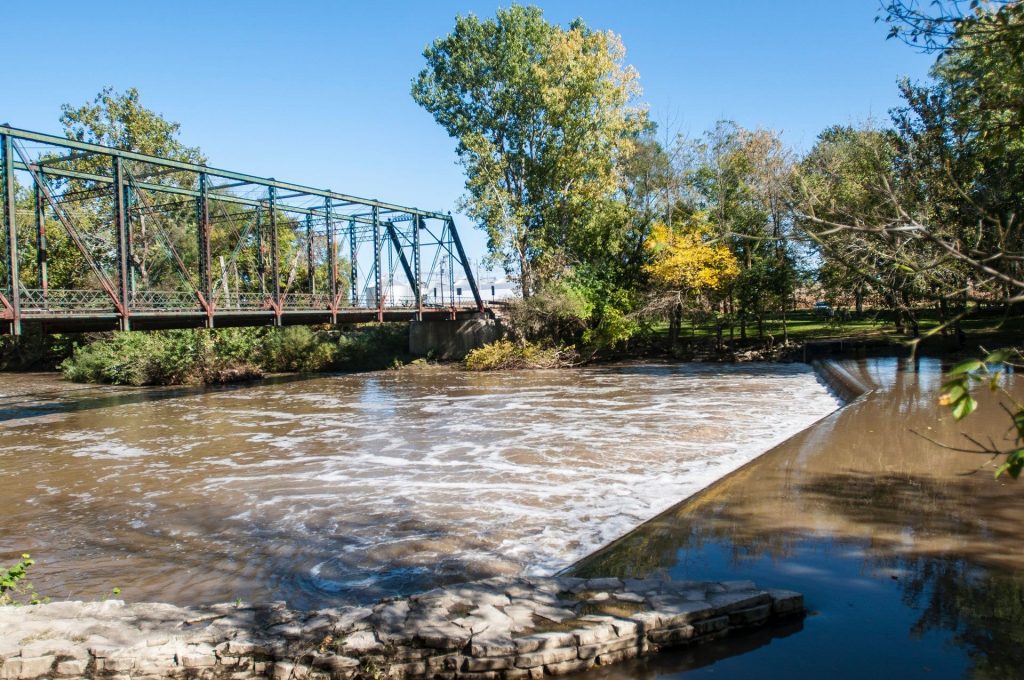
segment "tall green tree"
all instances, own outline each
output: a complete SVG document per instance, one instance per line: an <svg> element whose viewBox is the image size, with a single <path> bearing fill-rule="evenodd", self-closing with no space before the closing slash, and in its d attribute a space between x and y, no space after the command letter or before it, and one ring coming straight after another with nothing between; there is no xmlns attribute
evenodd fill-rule
<svg viewBox="0 0 1024 680"><path fill-rule="evenodd" d="M645 112L635 103L639 92L636 72L624 63L624 49L617 35L591 30L579 19L565 29L547 22L539 8L514 5L484 21L472 15L457 17L453 32L430 45L424 52L427 64L413 83L412 95L457 141L457 153L467 175L465 210L488 234L490 253L518 283L527 298L546 282L583 263L599 260L622 249L623 221L614 217L622 181L621 160L629 155L646 120Z"/></svg>
<svg viewBox="0 0 1024 680"><path fill-rule="evenodd" d="M62 104L60 122L68 139L108 146L189 163L203 164L207 161L198 147L189 147L180 140L180 124L168 120L158 113L142 105L139 92L136 88L129 88L119 93L109 86L102 89L91 102L76 106L69 104Z"/></svg>

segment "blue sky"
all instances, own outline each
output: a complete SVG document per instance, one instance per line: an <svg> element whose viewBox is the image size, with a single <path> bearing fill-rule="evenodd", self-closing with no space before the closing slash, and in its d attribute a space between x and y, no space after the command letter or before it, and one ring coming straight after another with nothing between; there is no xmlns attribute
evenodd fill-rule
<svg viewBox="0 0 1024 680"><path fill-rule="evenodd" d="M5 35L14 64L0 73L0 120L18 127L57 133L60 104L86 102L104 85L139 88L143 103L182 125L182 141L202 147L212 165L429 209L452 210L465 181L454 154L454 143L409 96L410 81L423 65L422 51L430 41L449 32L456 14L490 15L509 2L395 2L294 2L167 0L160 2L19 2L5 8ZM628 61L637 68L652 115L663 127L696 136L724 117L746 126L776 129L797 148L809 148L818 132L827 125L886 118L888 109L899 104L896 84L899 78L925 79L932 58L885 38L886 25L873 23L878 6L874 0L751 0L626 2L597 0L590 2L538 2L549 20L563 24L580 15L593 28L613 30L624 38ZM473 256L483 255L485 239L463 219L459 222Z"/></svg>

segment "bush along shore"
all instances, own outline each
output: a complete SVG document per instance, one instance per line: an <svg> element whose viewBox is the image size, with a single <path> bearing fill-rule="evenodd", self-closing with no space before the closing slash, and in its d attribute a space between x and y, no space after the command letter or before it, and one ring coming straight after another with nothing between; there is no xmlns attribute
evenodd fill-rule
<svg viewBox="0 0 1024 680"><path fill-rule="evenodd" d="M260 378L266 373L389 369L413 361L408 349L408 329L406 324L365 324L354 328L317 327L193 329L143 332L125 332L56 336L25 337L19 341L0 339L0 370L60 370L67 379L77 382L144 385L219 384Z"/></svg>

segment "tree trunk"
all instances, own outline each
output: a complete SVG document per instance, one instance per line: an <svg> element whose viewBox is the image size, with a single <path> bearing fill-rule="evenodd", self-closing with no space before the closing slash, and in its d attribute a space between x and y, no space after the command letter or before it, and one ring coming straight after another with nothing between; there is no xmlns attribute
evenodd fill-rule
<svg viewBox="0 0 1024 680"><path fill-rule="evenodd" d="M530 264L524 250L519 249L518 256L519 262L521 294L524 300L529 298L532 291L533 282L532 279L532 273L530 270Z"/></svg>
<svg viewBox="0 0 1024 680"><path fill-rule="evenodd" d="M678 346L678 342L680 333L682 316L682 303L677 303L673 308L670 317L669 340L669 351L672 356L676 355Z"/></svg>
<svg viewBox="0 0 1024 680"><path fill-rule="evenodd" d="M890 306L895 314L895 328L897 333L904 334L905 328L902 306L899 303L897 294L894 289L887 296Z"/></svg>
<svg viewBox="0 0 1024 680"><path fill-rule="evenodd" d="M903 307L906 311L906 315L911 328L912 337L919 338L920 336L919 324L910 307L909 294L905 288L901 293Z"/></svg>

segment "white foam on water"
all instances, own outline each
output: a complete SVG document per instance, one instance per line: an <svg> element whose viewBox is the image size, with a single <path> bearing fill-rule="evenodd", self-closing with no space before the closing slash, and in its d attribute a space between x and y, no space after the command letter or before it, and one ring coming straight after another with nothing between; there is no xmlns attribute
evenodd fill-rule
<svg viewBox="0 0 1024 680"><path fill-rule="evenodd" d="M65 495L75 497L75 517L52 529L74 531L80 522L130 543L145 533L148 559L168 565L181 559L181 546L167 537L202 540L202 549L243 558L218 565L229 591L261 579L281 597L280 559L307 561L305 581L292 587L329 593L429 581L430 574L509 572L544 574L555 572L725 475L836 409L838 404L806 365L699 365L676 366L623 366L565 371L531 371L481 375L455 371L409 371L328 378L123 405L79 413L58 425L39 423L39 436L10 442L42 465L23 472L50 495L64 455L86 466Z"/></svg>

